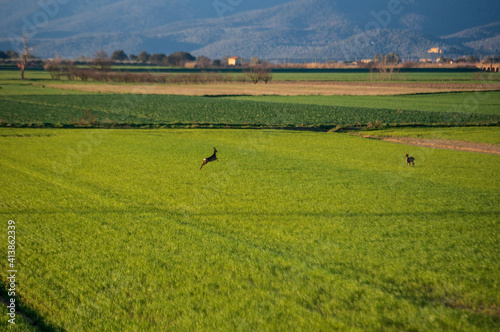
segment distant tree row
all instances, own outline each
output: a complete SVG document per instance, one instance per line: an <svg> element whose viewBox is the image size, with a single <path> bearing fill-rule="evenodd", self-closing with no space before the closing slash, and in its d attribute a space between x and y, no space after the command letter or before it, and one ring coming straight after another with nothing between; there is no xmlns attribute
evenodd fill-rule
<svg viewBox="0 0 500 332"><path fill-rule="evenodd" d="M227 65L229 56L227 56L221 59L215 59L213 60L205 56L200 56L197 58L186 52L177 52L167 56L166 54L160 53L150 54L146 51L142 51L137 55L132 54L128 57L123 51L119 50L114 52L111 58L114 61L126 61L128 60L132 62L146 64L152 64L170 66L184 66L188 63L198 68L202 68L219 67ZM259 58L252 58L250 65L260 64L261 62Z"/></svg>
<svg viewBox="0 0 500 332"><path fill-rule="evenodd" d="M101 64L106 63L108 64L114 62L124 62L129 61L138 63L162 65L171 66L182 66L188 62L192 62L197 59L189 53L185 52L178 52L168 55L162 53L150 54L145 51L143 51L137 55L132 54L129 56L122 50L115 50L110 57L104 50L100 50L96 52L92 62L98 62Z"/></svg>
<svg viewBox="0 0 500 332"><path fill-rule="evenodd" d="M401 63L401 59L398 53L392 52L392 53L384 55L378 54L375 55L373 59L373 62L377 63L380 62L387 64L397 64Z"/></svg>
<svg viewBox="0 0 500 332"><path fill-rule="evenodd" d="M241 75L236 75L217 72L188 73L184 74L160 74L148 72L139 73L104 71L93 68L77 68L72 61L62 60L57 61L53 60L45 62L45 70L49 72L53 80L60 80L63 76L70 80L92 81L103 82L142 83L161 84L202 84L225 83L238 82L243 83L251 81L256 84L261 80L267 84L272 78L270 70L265 71L255 70L250 73L260 73L258 80L248 72Z"/></svg>
<svg viewBox="0 0 500 332"><path fill-rule="evenodd" d="M3 60L18 60L22 58L25 54L24 55L24 50L19 50L23 53L19 54L18 52L12 50L11 50L4 51L0 51L0 61ZM41 60L41 59L37 57L30 53L29 52L28 60Z"/></svg>
<svg viewBox="0 0 500 332"><path fill-rule="evenodd" d="M395 65L400 64L402 61L398 53L393 52L385 55L381 54L376 54L373 59L374 64ZM479 63L480 59L474 56L471 55L462 57L454 59L448 57L444 57L442 56L437 59L437 63ZM485 58L482 62L484 63L495 62L494 58L488 57L490 58ZM498 57L496 60L498 61Z"/></svg>
<svg viewBox="0 0 500 332"><path fill-rule="evenodd" d="M469 56L462 58L457 58L455 61L455 62L460 63L476 63L480 62L479 58L478 58L474 56L469 55Z"/></svg>
<svg viewBox="0 0 500 332"><path fill-rule="evenodd" d="M113 52L111 59L117 61L115 60L123 61L128 59L131 61L139 63L147 63L159 65L176 66L182 66L187 63L196 61L196 57L187 52L178 52L168 55L161 53L150 54L145 51L140 52L138 56L131 54L128 58L126 54L121 50Z"/></svg>
<svg viewBox="0 0 500 332"><path fill-rule="evenodd" d="M455 60L449 57L444 57L442 56L437 59L438 64L439 63L477 63L481 61L476 57L474 56L469 56L455 59Z"/></svg>
<svg viewBox="0 0 500 332"><path fill-rule="evenodd" d="M1 60L14 59L18 59L19 57L19 53L12 50L7 50L6 52L2 51L0 51L0 58Z"/></svg>
<svg viewBox="0 0 500 332"><path fill-rule="evenodd" d="M492 56L485 58L482 62L482 63L487 64L500 63L500 57L496 56Z"/></svg>
<svg viewBox="0 0 500 332"><path fill-rule="evenodd" d="M115 50L109 58L103 50L97 52L93 60L100 59L101 62L130 62L144 64L149 64L169 66L180 67L185 66L188 64L194 67L201 68L220 67L228 65L229 55L221 59L216 59L212 60L205 56L200 56L197 58L187 52L178 52L168 55L161 53L150 54L144 50L137 55L132 54L128 55L122 50ZM252 57L249 61L242 59L241 63L244 65L248 65L252 66L265 64L262 60L257 57Z"/></svg>

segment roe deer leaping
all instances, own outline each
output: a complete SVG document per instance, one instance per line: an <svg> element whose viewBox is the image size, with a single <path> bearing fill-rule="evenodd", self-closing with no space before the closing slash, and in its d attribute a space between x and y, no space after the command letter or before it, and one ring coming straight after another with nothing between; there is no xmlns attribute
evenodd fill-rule
<svg viewBox="0 0 500 332"><path fill-rule="evenodd" d="M203 161L202 166L201 164L200 170L201 170L203 166L209 162L211 162L215 160L218 162L218 158L216 157L216 153L218 152L214 146L214 151L213 155L207 158L204 158Z"/></svg>

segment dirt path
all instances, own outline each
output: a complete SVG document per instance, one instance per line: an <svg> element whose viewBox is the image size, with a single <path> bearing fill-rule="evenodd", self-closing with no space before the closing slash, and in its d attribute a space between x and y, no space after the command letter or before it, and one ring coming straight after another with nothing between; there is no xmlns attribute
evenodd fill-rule
<svg viewBox="0 0 500 332"><path fill-rule="evenodd" d="M208 95L282 95L287 96L302 95L390 95L460 91L477 91L500 90L500 84L462 83L420 83L410 82L404 83L382 82L341 82L313 81L309 82L295 81L288 82L276 81L268 84L236 83L194 84L79 84L54 84L46 85L54 88L90 92L115 93L152 94L197 95L199 96Z"/></svg>
<svg viewBox="0 0 500 332"><path fill-rule="evenodd" d="M378 139L389 142L410 145L453 150L474 152L491 154L500 155L500 146L498 145L482 143L477 143L461 141L440 139L431 139L421 138L405 137L383 136L373 136L365 135L364 138Z"/></svg>

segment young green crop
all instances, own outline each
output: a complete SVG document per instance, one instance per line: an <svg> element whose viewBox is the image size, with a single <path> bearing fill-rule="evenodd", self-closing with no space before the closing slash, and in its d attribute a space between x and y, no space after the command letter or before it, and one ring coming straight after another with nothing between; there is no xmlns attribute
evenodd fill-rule
<svg viewBox="0 0 500 332"><path fill-rule="evenodd" d="M500 251L497 244L500 233L499 221L498 156L405 146L340 134L254 130L48 130L0 128L0 219L15 219L18 233L19 293L50 327L69 330L490 330L498 329ZM199 171L202 159L212 153L212 148L217 147L219 162L209 164ZM404 153L408 151L416 158L414 169L405 165ZM6 260L0 260L0 277L5 278ZM6 237L0 237L0 247L5 247Z"/></svg>
<svg viewBox="0 0 500 332"><path fill-rule="evenodd" d="M116 124L141 126L146 125L198 125L222 127L227 125L257 127L267 126L274 127L330 127L350 125L366 125L373 123L401 125L406 124L432 125L437 124L498 124L500 120L500 113L487 114L474 110L470 112L431 112L416 110L405 110L401 108L380 108L381 105L369 107L349 106L332 106L300 104L292 97L289 103L278 103L205 97L164 95L106 95L93 94L89 95L46 95L0 96L0 117L2 125L27 126L60 126L90 122L88 113L95 119L90 125L99 126Z"/></svg>
<svg viewBox="0 0 500 332"><path fill-rule="evenodd" d="M491 114L500 114L500 91L492 91L490 92L462 92L427 94L387 96L248 96L226 97L227 99L236 100L244 100L260 102L285 103L331 106L371 108L411 110L441 112L457 112Z"/></svg>

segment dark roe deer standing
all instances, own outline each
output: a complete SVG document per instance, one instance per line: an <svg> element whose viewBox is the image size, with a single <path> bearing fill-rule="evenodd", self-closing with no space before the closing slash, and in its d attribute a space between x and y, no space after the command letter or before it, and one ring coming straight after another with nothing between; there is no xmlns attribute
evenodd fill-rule
<svg viewBox="0 0 500 332"><path fill-rule="evenodd" d="M407 154L406 152L406 161L407 165L408 165L412 164L410 165L415 166L414 162L415 158L414 157L410 157L408 152Z"/></svg>

